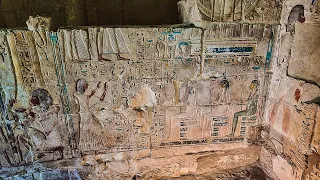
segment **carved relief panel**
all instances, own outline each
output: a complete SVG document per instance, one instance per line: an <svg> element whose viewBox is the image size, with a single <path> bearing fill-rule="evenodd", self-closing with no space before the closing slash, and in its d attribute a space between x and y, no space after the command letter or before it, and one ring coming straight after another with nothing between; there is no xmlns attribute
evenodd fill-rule
<svg viewBox="0 0 320 180"><path fill-rule="evenodd" d="M242 21L259 22L275 22L279 21L280 17L281 7L281 2L276 0L268 0L264 1L258 0L197 0L198 7L202 16L202 20L216 22L224 22L228 21L231 22L244 20Z"/></svg>
<svg viewBox="0 0 320 180"><path fill-rule="evenodd" d="M14 140L6 142L7 145L20 150L11 153L18 163L50 160L67 157L77 157L83 154L107 151L120 151L156 148L175 145L211 144L243 141L249 128L260 123L264 82L264 72L266 61L264 57L267 50L270 36L269 26L258 24L217 24L204 31L199 28L94 28L69 30L65 29L55 32L33 31L18 31L7 36L13 60L14 73L17 78L19 97L10 104L6 99L3 107L10 110L8 119L12 122L9 129L2 127L5 139L11 136ZM8 156L12 165L14 159L3 153L2 158Z"/></svg>

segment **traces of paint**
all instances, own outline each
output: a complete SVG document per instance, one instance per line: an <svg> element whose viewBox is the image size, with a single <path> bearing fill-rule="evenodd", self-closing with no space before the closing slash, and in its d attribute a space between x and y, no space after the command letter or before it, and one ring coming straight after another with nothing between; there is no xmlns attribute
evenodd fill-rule
<svg viewBox="0 0 320 180"><path fill-rule="evenodd" d="M43 89L37 89L33 91L31 95L32 95L31 98L31 102L32 104L37 106L40 105L40 107L46 109L44 110L48 110L51 105L52 105L53 101L51 96L47 90Z"/></svg>
<svg viewBox="0 0 320 180"><path fill-rule="evenodd" d="M168 36L168 40L174 41L173 40L175 39L174 35L175 36L174 34L169 34Z"/></svg>
<svg viewBox="0 0 320 180"><path fill-rule="evenodd" d="M222 53L252 53L253 51L253 47L209 47L208 50L209 53L219 53L217 54Z"/></svg>
<svg viewBox="0 0 320 180"><path fill-rule="evenodd" d="M168 40L173 41L175 39L175 35L180 34L181 34L181 31L171 31L167 32L163 32L161 33L168 36Z"/></svg>
<svg viewBox="0 0 320 180"><path fill-rule="evenodd" d="M275 124L276 118L278 111L279 108L281 103L282 103L282 102L284 98L284 96L282 96L279 100L274 103L269 119L270 120L270 124Z"/></svg>
<svg viewBox="0 0 320 180"><path fill-rule="evenodd" d="M50 37L51 39L54 44L54 45L58 43L58 36L54 35L53 36L50 32Z"/></svg>
<svg viewBox="0 0 320 180"><path fill-rule="evenodd" d="M270 38L268 44L268 48L266 56L266 68L268 68L269 70L271 61L273 49L274 39L274 35L273 28L271 25L271 29Z"/></svg>
<svg viewBox="0 0 320 180"><path fill-rule="evenodd" d="M68 128L69 134L68 138L69 138L70 145L72 148L76 147L75 138L71 138L75 136L74 129L74 123L70 113L71 109L70 100L68 95L68 91L67 86L65 83L65 68L64 63L62 58L55 49L59 46L58 42L59 42L58 36L54 33L50 33L50 37L52 41L53 49L53 53L55 66L56 74L58 82L58 85L60 89L60 95L61 101L66 103L62 105L63 109L63 113L67 114L65 117L66 122L65 120L66 125Z"/></svg>
<svg viewBox="0 0 320 180"><path fill-rule="evenodd" d="M75 170L70 170L68 171L69 175L69 180L81 180L81 179L80 175L78 171L74 169Z"/></svg>
<svg viewBox="0 0 320 180"><path fill-rule="evenodd" d="M40 172L36 172L32 174L32 177L37 180L43 180L43 176L41 175L44 173Z"/></svg>
<svg viewBox="0 0 320 180"><path fill-rule="evenodd" d="M312 5L314 5L317 1L318 0L312 0Z"/></svg>
<svg viewBox="0 0 320 180"><path fill-rule="evenodd" d="M189 45L189 42L181 42L177 45L180 46L185 45Z"/></svg>
<svg viewBox="0 0 320 180"><path fill-rule="evenodd" d="M290 123L291 115L291 111L289 106L285 105L283 107L283 114L284 112L283 117L282 126L282 130L286 133L288 132Z"/></svg>
<svg viewBox="0 0 320 180"><path fill-rule="evenodd" d="M180 82L179 82L175 80L173 82L175 93L175 104L178 104L180 101L179 97L180 91Z"/></svg>
<svg viewBox="0 0 320 180"><path fill-rule="evenodd" d="M164 32L161 33L165 35L174 34L180 34L183 32L179 31L166 31Z"/></svg>
<svg viewBox="0 0 320 180"><path fill-rule="evenodd" d="M222 81L220 82L220 86L225 89L226 89L226 90L230 88L230 83L228 79L227 80L226 75L224 72L224 77Z"/></svg>
<svg viewBox="0 0 320 180"><path fill-rule="evenodd" d="M256 71L257 71L262 67L258 66L253 66L252 69Z"/></svg>
<svg viewBox="0 0 320 180"><path fill-rule="evenodd" d="M294 96L296 101L299 102L299 101L301 97L301 90L300 89L296 89Z"/></svg>
<svg viewBox="0 0 320 180"><path fill-rule="evenodd" d="M4 71L6 70L6 68L5 64L0 64L0 69Z"/></svg>

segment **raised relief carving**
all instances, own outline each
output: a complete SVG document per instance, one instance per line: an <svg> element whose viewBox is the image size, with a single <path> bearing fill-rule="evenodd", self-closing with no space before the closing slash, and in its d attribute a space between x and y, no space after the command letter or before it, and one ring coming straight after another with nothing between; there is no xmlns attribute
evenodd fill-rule
<svg viewBox="0 0 320 180"><path fill-rule="evenodd" d="M27 31L16 31L10 35L9 44L13 58L15 70L17 73L17 79L18 83L22 85L25 89L29 91L34 88L38 87L44 84L44 82L40 70L40 65L38 59L37 53L35 47L34 40L31 32Z"/></svg>
<svg viewBox="0 0 320 180"><path fill-rule="evenodd" d="M37 16L35 17L29 16L29 18L27 22L26 23L28 27L28 28L30 31L41 30L48 31L52 28L52 24L51 19L50 17Z"/></svg>
<svg viewBox="0 0 320 180"><path fill-rule="evenodd" d="M212 21L236 21L241 20L243 11L242 8L243 4L243 0L198 0L198 4L200 11L203 15L205 20Z"/></svg>
<svg viewBox="0 0 320 180"><path fill-rule="evenodd" d="M202 20L206 21L219 22L224 22L229 21L229 22L245 20L245 21L258 22L276 22L280 19L281 5L280 1L272 0L263 1L255 0L197 0L198 7L202 16Z"/></svg>
<svg viewBox="0 0 320 180"><path fill-rule="evenodd" d="M93 82L89 84L88 82L83 79L79 79L76 83L76 92L73 94L76 98L76 103L78 106L79 111L78 112L81 118L79 125L80 133L79 148L84 151L93 150L101 150L105 148L107 149L114 146L114 137L112 137L110 132L103 130L104 124L100 120L104 117L99 113L106 113L111 107L106 107L106 103L104 103L105 98L108 86L107 87L107 82L103 83L99 82L95 83ZM93 90L91 86L95 88ZM103 91L101 95L101 90ZM96 94L100 93L100 95Z"/></svg>
<svg viewBox="0 0 320 180"><path fill-rule="evenodd" d="M99 60L101 61L122 60L129 60L128 53L129 55L129 51L125 36L126 36L121 28L100 28L99 37L98 47L99 51Z"/></svg>
<svg viewBox="0 0 320 180"><path fill-rule="evenodd" d="M243 142L251 126L257 126L260 122L262 87L264 81L265 51L260 46L269 36L266 26L247 24L217 24L205 30L197 28L90 28L86 30L61 30L57 32L33 31L28 40L33 40L32 64L28 66L23 64L26 59L18 56L19 52L30 50L24 40L25 34L31 33L23 31L9 36L10 51L12 50L15 73L21 86L20 90L27 93L28 101L23 103L18 99L10 105L8 97L2 106L13 110L8 115L15 126L14 130L7 131L3 125L4 137L12 136L20 138L12 141L3 139L7 144L3 149L2 157L9 156L4 162L30 162L38 159L43 161L65 157L76 157L97 152L137 150L167 146L180 146L198 144L211 144L233 142ZM23 65L29 67L40 67L34 71L21 71ZM21 80L32 76L34 80L31 84ZM218 40L221 38L229 40L225 43ZM22 149L21 153L10 148ZM226 14L222 18L231 18Z"/></svg>

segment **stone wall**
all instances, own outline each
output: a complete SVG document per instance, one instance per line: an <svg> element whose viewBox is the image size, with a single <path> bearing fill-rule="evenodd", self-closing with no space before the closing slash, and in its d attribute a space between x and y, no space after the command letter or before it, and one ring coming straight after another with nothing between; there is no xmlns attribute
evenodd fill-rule
<svg viewBox="0 0 320 180"><path fill-rule="evenodd" d="M75 166L87 165L103 169L91 174L92 178L99 175L111 178L128 178L141 172L144 178L153 177L163 178L191 174L202 176L218 173L223 170L255 164L258 160L259 148L250 146L259 136L263 106L265 71L267 64L265 58L274 26L266 24L235 23L231 24L213 24L208 29L163 27L155 28L114 28L62 29L57 32L35 31L26 31L20 30L3 32L3 47L2 110L2 118L5 119L2 128L3 151L1 161L3 167L40 163L60 159L84 159ZM211 167L206 166L206 161L210 161ZM216 169L213 173L208 169Z"/></svg>
<svg viewBox="0 0 320 180"><path fill-rule="evenodd" d="M318 147L319 141L318 133L319 115L319 98L320 92L318 79L319 79L319 67L319 56L317 56L319 45L312 42L316 40L319 33L318 16L319 2L299 1L283 1L283 6L281 24L278 30L277 44L274 50L274 55L270 72L271 81L267 100L265 117L266 129L266 133L269 138L268 142L262 147L261 154L261 162L263 166L269 174L273 174L275 178L284 179L319 179L319 160L318 155L319 151ZM297 6L303 6L302 13L295 10Z"/></svg>
<svg viewBox="0 0 320 180"><path fill-rule="evenodd" d="M71 179L229 179L289 179L314 178L319 170L318 104L319 88L317 82L318 77L313 72L317 71L317 48L307 43L303 36L309 37L308 28L316 35L318 3L285 1L224 1L188 1L180 8L187 22L197 20L194 24L151 27L104 27L62 28L54 32L39 30L7 30L0 33L1 50L0 71L1 144L0 159L1 167L0 178ZM309 63L304 48L314 54L311 59L314 64ZM298 7L290 14L291 8L301 4L305 7L302 13Z"/></svg>

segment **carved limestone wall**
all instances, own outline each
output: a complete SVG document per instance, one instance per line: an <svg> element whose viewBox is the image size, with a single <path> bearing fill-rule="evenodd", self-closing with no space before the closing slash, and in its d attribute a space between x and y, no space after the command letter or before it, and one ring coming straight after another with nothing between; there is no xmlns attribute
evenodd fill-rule
<svg viewBox="0 0 320 180"><path fill-rule="evenodd" d="M314 27L318 16L318 2L311 2L310 10L298 2L284 1L281 21L279 20L282 1L228 1L198 1L196 3L202 20L222 22L207 22L205 27L166 26L156 27L96 27L61 29L55 32L39 30L30 31L20 30L0 31L1 48L0 73L1 147L0 160L1 168L0 178L77 179L166 179L178 178L223 179L265 178L264 172L273 179L291 179L318 178L319 165L318 161L319 145L318 101L320 90L307 73L303 79L297 66L291 65L301 59L308 61L303 51L298 48L306 41L300 36L302 27ZM198 11L187 4L183 10L194 15ZM292 14L288 7L293 8L297 5L302 5L295 8ZM189 23L195 19L185 17ZM294 72L287 74L288 67ZM294 47L300 50L293 52ZM318 60L313 56L312 61Z"/></svg>
<svg viewBox="0 0 320 180"><path fill-rule="evenodd" d="M194 22L202 21L217 22L237 22L241 21L248 22L256 22L275 23L279 21L280 19L282 4L282 0L181 0L178 4L181 14L183 22L190 22L191 19ZM194 9L197 8L198 10Z"/></svg>
<svg viewBox="0 0 320 180"><path fill-rule="evenodd" d="M220 23L211 25L208 29L168 27L140 28L112 28L92 27L84 29L61 29L56 32L37 30L31 31L19 30L2 32L1 89L1 167L9 167L33 164L45 168L49 161L61 162L76 159L83 162L73 166L89 165L93 168L101 168L102 177L131 177L142 172L144 177L175 177L185 174L207 174L208 168L201 164L205 156L217 156L220 167L214 173L242 166L245 161L248 166L257 162L260 149L248 146L261 138L259 128L264 110L265 83L266 71L269 66L269 60L264 57L270 50L277 26L266 24L234 23L228 24ZM145 170L146 166L152 166L161 163L156 172ZM193 156L189 153L210 152L205 154ZM216 155L210 151L218 151L225 155ZM92 173L90 177L94 178L98 174ZM242 148L241 153L237 152L237 148ZM245 155L252 151L252 156ZM110 171L112 175L103 174ZM174 166L171 170L165 167ZM227 148L233 156L226 152ZM120 170L117 166L125 169Z"/></svg>
<svg viewBox="0 0 320 180"><path fill-rule="evenodd" d="M270 76L271 80L269 85L270 89L268 94L266 106L265 121L267 127L265 131L269 139L266 144L262 147L261 154L261 164L270 175L273 174L274 178L283 179L319 179L319 168L318 164L319 160L319 99L320 91L318 82L319 76L315 71L319 72L319 58L316 54L319 46L311 41L319 35L319 27L317 18L319 14L317 10L319 5L318 1L289 1L284 1L282 13L281 24L279 28L270 71Z"/></svg>

